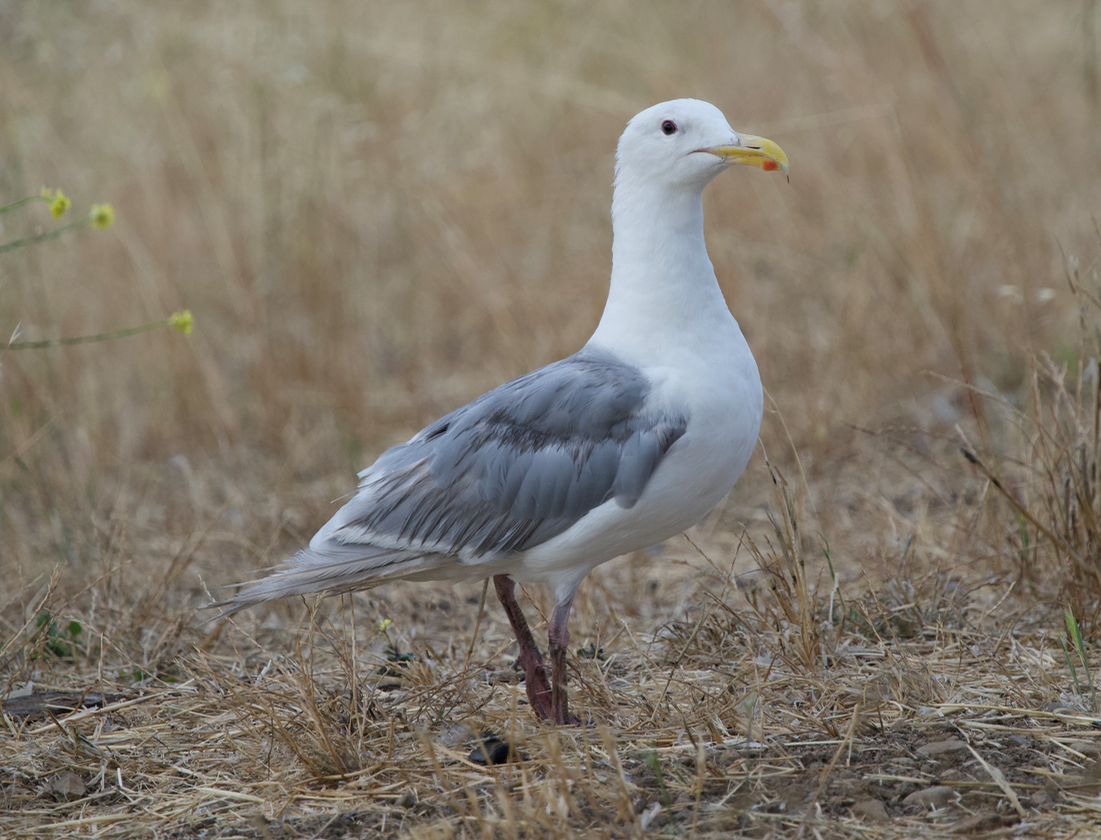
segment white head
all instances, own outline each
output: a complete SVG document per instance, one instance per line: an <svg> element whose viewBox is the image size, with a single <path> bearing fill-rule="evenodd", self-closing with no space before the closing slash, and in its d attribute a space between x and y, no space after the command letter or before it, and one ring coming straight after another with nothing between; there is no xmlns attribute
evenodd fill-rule
<svg viewBox="0 0 1101 840"><path fill-rule="evenodd" d="M788 161L780 147L767 139L737 132L731 128L720 110L709 103L693 99L679 99L652 106L630 120L618 143L616 159L616 189L631 182L646 183L664 189L699 191L720 172L736 163L753 165L769 171L779 169L788 172Z"/></svg>

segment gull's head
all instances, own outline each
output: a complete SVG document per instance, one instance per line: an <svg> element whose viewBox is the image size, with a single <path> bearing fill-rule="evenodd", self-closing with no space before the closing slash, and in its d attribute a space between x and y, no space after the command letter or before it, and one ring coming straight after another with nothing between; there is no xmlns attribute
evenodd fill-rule
<svg viewBox="0 0 1101 840"><path fill-rule="evenodd" d="M768 171L779 170L788 173L787 157L777 144L767 139L738 132L731 128L721 111L709 103L692 99L679 99L652 106L631 119L619 141L616 158L616 184L618 188L629 180L642 180L672 189L702 189L715 175L734 164L748 164Z"/></svg>

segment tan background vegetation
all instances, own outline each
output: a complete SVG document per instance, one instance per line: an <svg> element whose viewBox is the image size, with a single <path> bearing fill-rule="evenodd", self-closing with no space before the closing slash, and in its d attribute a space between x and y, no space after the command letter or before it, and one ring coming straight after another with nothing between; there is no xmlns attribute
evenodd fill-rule
<svg viewBox="0 0 1101 840"><path fill-rule="evenodd" d="M1101 117L1097 2L765 0L753 3L368 3L343 0L148 4L107 0L80 4L0 3L0 203L61 186L82 213L93 201L113 203L116 225L0 256L0 334L33 339L101 332L191 309L197 326L189 338L167 330L100 345L0 353L0 640L16 639L58 567L55 613L76 615L105 645L79 667L6 662L12 686L27 678L86 686L196 643L190 612L211 588L238 581L301 546L372 457L433 419L500 382L575 351L598 322L610 267L610 204L614 145L627 119L651 103L687 95L715 102L735 127L776 139L792 160L791 181L746 170L725 174L705 194L709 250L728 300L756 353L771 400L761 444L792 486L814 589L826 545L843 583L873 587L902 573L968 579L991 604L1012 586L1040 533L1014 515L983 474L957 453L963 435L999 470L1019 470L1008 489L1027 495L1033 432L1012 407L1034 417L1059 376L1036 386L1033 373L1048 363L1068 370L1069 406L1096 374L1093 316L1066 278L1095 291L1101 205ZM644 635L672 617L693 620L709 564L680 539L655 558L616 561L582 588L573 633L580 644L608 641L608 608ZM363 622L391 616L405 646L428 645L461 669L481 587L396 587L359 598ZM766 535L772 486L760 452L723 509L694 536L715 566L745 575L758 566L742 535ZM1041 620L1057 636L1068 597L1096 610L1096 599L1057 574L1031 584ZM300 603L243 618L280 629L263 642L288 657ZM44 205L3 216L2 242L53 226ZM494 615L472 657L507 659L507 635ZM455 607L447 621L427 610L434 598Z"/></svg>

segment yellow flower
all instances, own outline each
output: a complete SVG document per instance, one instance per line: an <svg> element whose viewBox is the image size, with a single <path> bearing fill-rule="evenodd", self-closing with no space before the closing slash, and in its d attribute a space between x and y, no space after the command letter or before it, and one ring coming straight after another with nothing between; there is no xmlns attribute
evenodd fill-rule
<svg viewBox="0 0 1101 840"><path fill-rule="evenodd" d="M379 626L379 632L385 633L388 628L393 622L387 618L380 621Z"/></svg>
<svg viewBox="0 0 1101 840"><path fill-rule="evenodd" d="M44 190L43 194L50 202L50 209L51 213L55 219L61 217L71 205L71 201L67 198L59 187L51 198L45 194L50 190Z"/></svg>
<svg viewBox="0 0 1101 840"><path fill-rule="evenodd" d="M98 228L105 228L110 227L114 220L114 214L113 209L110 204L99 204L92 205L89 216L92 226Z"/></svg>
<svg viewBox="0 0 1101 840"><path fill-rule="evenodd" d="M193 317L190 310L182 310L172 314L167 321L169 325L185 335L189 335L193 327Z"/></svg>

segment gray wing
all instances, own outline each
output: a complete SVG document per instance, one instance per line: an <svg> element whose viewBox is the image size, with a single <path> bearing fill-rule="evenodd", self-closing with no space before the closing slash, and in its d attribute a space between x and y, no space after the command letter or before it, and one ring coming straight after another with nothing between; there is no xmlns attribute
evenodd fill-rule
<svg viewBox="0 0 1101 840"><path fill-rule="evenodd" d="M473 562L497 558L529 548L562 533L592 509L612 499L627 509L637 501L658 463L686 430L687 419L647 410L648 382L640 371L607 354L587 350L505 384L435 422L406 443L390 449L362 474L359 492L310 543L315 552L335 543L346 548L356 544L394 550L439 553Z"/></svg>
<svg viewBox="0 0 1101 840"><path fill-rule="evenodd" d="M503 385L428 426L410 440L385 452L361 477L359 492L281 569L219 604L228 613L261 601L318 591L339 592L373 586L391 579L447 577L457 562L473 564L495 560L541 543L567 530L589 511L612 499L627 509L637 501L658 464L685 431L688 418L660 413L647 406L649 383L640 371L608 354L584 351Z"/></svg>

